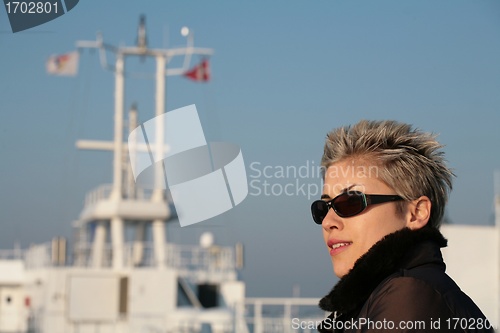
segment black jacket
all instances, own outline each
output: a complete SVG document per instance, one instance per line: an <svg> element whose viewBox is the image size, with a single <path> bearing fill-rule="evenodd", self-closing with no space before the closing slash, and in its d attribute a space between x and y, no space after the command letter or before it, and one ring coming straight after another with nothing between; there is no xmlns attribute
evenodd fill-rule
<svg viewBox="0 0 500 333"><path fill-rule="evenodd" d="M333 313L318 326L320 333L333 332L493 332L484 315L469 297L463 293L453 280L446 274L440 248L447 246L447 241L437 229L425 228L414 231L405 228L387 236L377 243L355 263L351 271L342 278L327 296L322 299L319 304L322 309Z"/></svg>

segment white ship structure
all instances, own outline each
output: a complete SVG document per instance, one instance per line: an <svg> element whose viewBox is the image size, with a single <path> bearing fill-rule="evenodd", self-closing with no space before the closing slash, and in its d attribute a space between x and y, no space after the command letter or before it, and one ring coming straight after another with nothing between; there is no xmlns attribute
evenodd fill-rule
<svg viewBox="0 0 500 333"><path fill-rule="evenodd" d="M210 234L205 234L200 245L173 244L166 241L166 223L176 219L175 211L168 193L160 187L150 190L136 186L130 167L128 152L124 139L124 111L125 61L127 57L153 57L156 61L156 117L165 112L165 76L185 74L193 55L209 56L214 52L210 49L194 47L192 36L185 27L182 32L188 38L186 47L170 49L148 49L144 21L142 17L136 47L115 47L104 43L100 36L94 41L78 41L76 47L98 49L104 67L109 67L105 60L105 51L116 53L116 62L113 68L115 79L114 141L110 142L98 141L77 141L77 147L81 149L108 150L113 152L113 184L100 186L87 194L82 212L74 225L77 236L70 247L64 238L56 238L48 243L13 249L0 251L0 333L202 333L221 333L308 332L314 329L292 325L292 317L305 322L321 321L326 315L317 309L318 298L246 298L245 283L238 279L238 270L243 266L243 246L225 247L214 244ZM499 321L499 274L500 195L495 200L497 220L494 226L444 225L443 232L448 239L450 247L444 253L449 273L480 307L496 328ZM137 111L133 107L128 114L129 132L137 127ZM168 68L168 64L173 57L184 57L182 67ZM125 229L132 230L133 239L126 240Z"/></svg>
<svg viewBox="0 0 500 333"><path fill-rule="evenodd" d="M187 41L186 47L166 49L148 49L144 20L141 16L136 47L115 47L105 43L99 35L95 41L80 41L75 45L80 49L90 48L98 50L103 67L111 69L115 74L114 137L113 142L81 140L76 143L79 149L106 150L113 152L113 184L100 186L86 195L83 210L74 225L76 235L71 248L65 238L56 238L48 243L30 246L26 249L0 250L0 333L134 333L193 332L215 333L236 332L243 333L292 332L291 317L299 312L299 307L313 309L312 320L320 320L324 316L317 308L318 299L292 298L268 298L250 299L245 297L245 283L238 279L238 271L243 265L243 246L225 247L214 244L212 234L203 234L200 245L173 244L166 241L166 223L177 223L175 210L168 191L160 186L147 190L136 185L130 166L127 145L124 139L125 118L124 113L125 61L127 57L154 58L156 62L156 117L165 113L165 85L167 76L185 74L193 55L210 56L214 50L194 47L193 38L186 27L181 30ZM137 110L133 106L128 115L129 134L137 127ZM167 66L174 57L182 57L182 66L173 69ZM116 55L116 64L110 67L106 60L106 51ZM161 126L156 128L158 141L156 147L163 146ZM126 230L133 235L131 240L126 239Z"/></svg>

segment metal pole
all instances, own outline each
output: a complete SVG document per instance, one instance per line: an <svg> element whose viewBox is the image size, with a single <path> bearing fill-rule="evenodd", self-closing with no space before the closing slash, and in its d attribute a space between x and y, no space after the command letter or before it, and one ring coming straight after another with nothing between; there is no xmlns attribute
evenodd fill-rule
<svg viewBox="0 0 500 333"><path fill-rule="evenodd" d="M115 270L121 270L124 265L124 238L123 219L118 216L116 216L111 219L111 228L112 254L112 268Z"/></svg>
<svg viewBox="0 0 500 333"><path fill-rule="evenodd" d="M124 127L123 123L124 105L124 64L125 60L123 54L119 52L117 54L115 72L115 106L114 151L113 174L113 188L110 199L113 201L122 201L123 171L123 131ZM116 215L111 218L111 238L113 255L112 260L112 267L118 270L123 267L123 219Z"/></svg>
<svg viewBox="0 0 500 333"><path fill-rule="evenodd" d="M156 77L156 103L155 116L157 120L155 123L155 161L159 162L163 160L165 144L164 140L165 136L165 130L163 121L160 121L160 117L165 113L165 91L166 79L165 74L166 58L162 54L156 57L157 64ZM158 166L155 169L155 187L153 197L153 201L158 202L162 202L164 199L164 190L166 187L166 179L164 179L164 175L163 168Z"/></svg>
<svg viewBox="0 0 500 333"><path fill-rule="evenodd" d="M122 149L123 141L123 124L124 102L124 57L122 53L117 53L115 72L115 106L114 125L115 123L114 132L114 150L113 173L113 189L111 195L111 200L119 201L122 197L122 163L123 147Z"/></svg>
<svg viewBox="0 0 500 333"><path fill-rule="evenodd" d="M155 168L155 187L152 198L152 201L157 202L164 202L164 188L166 188L166 180L164 177L163 167L159 166L162 162L164 155L165 146L164 137L164 125L163 121L156 121L155 126L156 124L156 150L157 158L155 159L158 163ZM165 260L166 256L165 249L166 234L165 221L161 219L157 219L153 221L152 227L155 257L156 267L165 267ZM166 80L165 76L166 58L162 54L156 57L157 64L156 81L156 105L155 116L158 117L162 115L165 111L165 86Z"/></svg>
<svg viewBox="0 0 500 333"><path fill-rule="evenodd" d="M254 333L263 333L262 313L262 303L259 301L255 301L254 308Z"/></svg>
<svg viewBox="0 0 500 333"><path fill-rule="evenodd" d="M132 170L132 166L128 162L130 158L130 154L124 154L124 164L127 169L127 195L128 199L136 199L136 193L135 182ZM138 116L137 115L137 108L136 104L133 104L129 112L129 136L132 135L132 136L129 140L129 146L131 142L135 150L137 144L135 132L132 131L138 126L137 121Z"/></svg>
<svg viewBox="0 0 500 333"><path fill-rule="evenodd" d="M97 221L95 229L94 239L92 249L92 267L97 268L103 267L104 253L105 249L106 231L105 221Z"/></svg>

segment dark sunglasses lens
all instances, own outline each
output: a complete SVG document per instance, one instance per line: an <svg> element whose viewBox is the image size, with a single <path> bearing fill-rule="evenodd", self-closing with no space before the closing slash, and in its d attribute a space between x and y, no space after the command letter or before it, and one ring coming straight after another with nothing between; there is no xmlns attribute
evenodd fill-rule
<svg viewBox="0 0 500 333"><path fill-rule="evenodd" d="M348 192L350 193L345 193L335 198L333 205L338 215L342 217L348 217L353 216L361 212L365 207L363 197L361 194L354 192Z"/></svg>
<svg viewBox="0 0 500 333"><path fill-rule="evenodd" d="M313 219L316 224L321 224L325 216L327 215L328 211L328 206L326 202L322 200L318 200L314 202L313 202L311 206L311 210Z"/></svg>

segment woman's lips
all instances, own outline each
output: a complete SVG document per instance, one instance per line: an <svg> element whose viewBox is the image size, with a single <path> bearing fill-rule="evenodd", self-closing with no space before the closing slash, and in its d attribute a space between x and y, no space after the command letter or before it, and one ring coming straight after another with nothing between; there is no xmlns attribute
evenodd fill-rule
<svg viewBox="0 0 500 333"><path fill-rule="evenodd" d="M329 240L327 244L330 250L330 255L333 256L347 249L352 243L353 242L338 240Z"/></svg>

